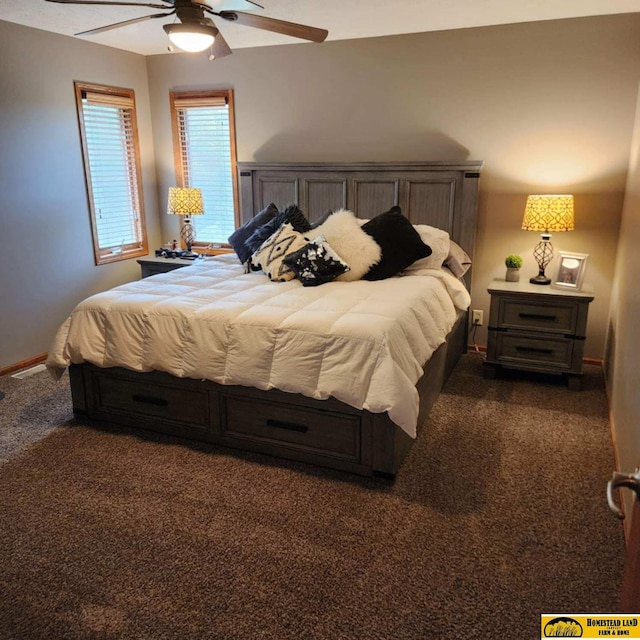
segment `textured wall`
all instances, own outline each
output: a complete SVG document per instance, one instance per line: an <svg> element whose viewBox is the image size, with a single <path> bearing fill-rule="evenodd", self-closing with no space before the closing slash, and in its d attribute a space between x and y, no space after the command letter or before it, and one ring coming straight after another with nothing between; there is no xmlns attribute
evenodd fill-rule
<svg viewBox="0 0 640 640"><path fill-rule="evenodd" d="M618 452L618 466L621 471L631 472L640 467L640 369L638 365L640 358L640 335L637 322L640 317L640 289L637 284L640 273L640 175L640 104L639 100L632 145L626 193L622 215L621 230L612 292L611 315L606 351L605 367L610 410ZM633 492L623 491L627 513L631 513ZM625 525L630 527L630 518L626 518Z"/></svg>
<svg viewBox="0 0 640 640"><path fill-rule="evenodd" d="M230 57L210 63L205 55L164 55L147 58L160 195L174 182L168 98L169 90L232 87L235 91L239 161L373 161L451 159L477 159L486 161L481 182L480 214L472 306L488 311L489 299L486 288L492 277L504 277L503 257L510 252L523 254L525 276L537 274L531 251L540 236L519 230L528 193L570 192L576 194L576 231L554 236L555 248L591 254L586 277L596 291L591 310L585 354L594 358L603 356L614 259L640 71L640 14L629 15L546 22L347 41L238 50ZM164 240L175 234L174 221L164 220ZM476 337L482 345L487 339L482 329Z"/></svg>
<svg viewBox="0 0 640 640"><path fill-rule="evenodd" d="M80 299L140 275L134 260L95 267L94 262L72 80L119 85L136 89L150 249L176 235L175 220L159 214L174 176L168 101L169 89L235 88L239 157L240 161L316 161L484 159L472 307L488 310L487 283L503 274L502 259L507 253L520 252L525 258L524 274L535 272L531 251L538 237L519 229L527 193L566 191L576 194L576 231L554 236L555 248L591 254L587 277L596 292L588 327L587 356L603 356L616 245L640 72L640 15L634 14L347 41L238 50L230 57L210 63L202 53L144 57L0 21L0 164L0 276L3 311L0 321L0 368L46 351L55 329ZM485 343L485 332L479 331L478 342ZM154 145L158 185L154 169Z"/></svg>
<svg viewBox="0 0 640 640"><path fill-rule="evenodd" d="M139 277L139 266L134 259L95 267L73 81L77 80L132 88L136 91L144 191L150 246L156 244L159 238L154 165L145 60L142 56L0 21L0 156L0 289L2 304L0 319L0 368L46 352L58 326L81 299L99 291Z"/></svg>

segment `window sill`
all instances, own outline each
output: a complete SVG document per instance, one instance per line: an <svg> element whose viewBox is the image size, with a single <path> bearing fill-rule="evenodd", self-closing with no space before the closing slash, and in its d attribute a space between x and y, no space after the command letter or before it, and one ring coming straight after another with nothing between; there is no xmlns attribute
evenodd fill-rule
<svg viewBox="0 0 640 640"><path fill-rule="evenodd" d="M143 247L138 249L121 251L116 253L111 253L97 256L95 262L97 266L124 260L127 260L148 255L148 247Z"/></svg>

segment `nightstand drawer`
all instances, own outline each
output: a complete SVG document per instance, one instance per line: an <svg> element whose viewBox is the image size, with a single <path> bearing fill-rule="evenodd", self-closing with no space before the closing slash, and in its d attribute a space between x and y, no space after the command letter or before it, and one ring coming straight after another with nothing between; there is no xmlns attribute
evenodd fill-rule
<svg viewBox="0 0 640 640"><path fill-rule="evenodd" d="M543 336L539 337L511 332L498 332L496 339L496 360L502 364L515 363L522 365L551 365L557 368L563 368L570 369L572 365L574 346L574 339Z"/></svg>
<svg viewBox="0 0 640 640"><path fill-rule="evenodd" d="M144 278L158 274L169 272L180 268L187 267L193 264L193 261L184 259L177 258L173 259L169 258L155 257L157 258L145 258L137 260L137 261L141 268L141 277Z"/></svg>
<svg viewBox="0 0 640 640"><path fill-rule="evenodd" d="M541 302L533 304L512 298L501 298L498 319L498 327L503 328L540 331L569 335L575 334L578 315L578 304L569 302L548 304Z"/></svg>
<svg viewBox="0 0 640 640"><path fill-rule="evenodd" d="M143 278L162 273L165 273L182 267L184 265L176 264L153 264L147 263L149 264L142 265L141 269Z"/></svg>

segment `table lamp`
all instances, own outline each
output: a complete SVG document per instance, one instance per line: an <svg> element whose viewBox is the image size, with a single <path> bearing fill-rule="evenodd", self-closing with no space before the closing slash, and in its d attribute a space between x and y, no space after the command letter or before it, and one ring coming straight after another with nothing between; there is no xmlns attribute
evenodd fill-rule
<svg viewBox="0 0 640 640"><path fill-rule="evenodd" d="M173 187L169 189L167 214L180 215L184 216L180 235L186 247L186 251L182 256L186 258L195 258L198 254L191 250L195 236L195 231L191 223L191 215L204 215L204 210L202 194L201 190L197 188L183 188Z"/></svg>
<svg viewBox="0 0 640 640"><path fill-rule="evenodd" d="M552 282L545 274L545 269L553 257L553 249L550 239L550 231L569 231L574 229L574 200L572 195L528 195L522 225L523 230L542 232L540 241L534 249L534 257L538 265L539 271L537 276L530 278L530 282L534 284L548 285Z"/></svg>

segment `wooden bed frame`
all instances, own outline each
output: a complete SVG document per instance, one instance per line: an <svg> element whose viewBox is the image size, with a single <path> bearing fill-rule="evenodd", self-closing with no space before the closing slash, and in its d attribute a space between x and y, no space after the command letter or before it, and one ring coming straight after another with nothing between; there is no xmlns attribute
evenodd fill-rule
<svg viewBox="0 0 640 640"><path fill-rule="evenodd" d="M226 386L205 380L181 379L162 372L138 373L120 368L102 368L86 363L69 367L74 413L109 422L216 443L366 475L394 476L414 441L385 415L356 409L333 398L320 401L297 394L235 386ZM473 258L475 237L478 183L482 162L426 162L416 163L284 164L238 163L241 223L246 222L271 201L281 208L294 201L312 222L331 209L348 208L362 218L370 218L398 204L413 224L427 224L444 229ZM468 313L461 313L447 339L424 366L424 374L417 384L420 400L418 427L424 422L443 385L467 345Z"/></svg>

